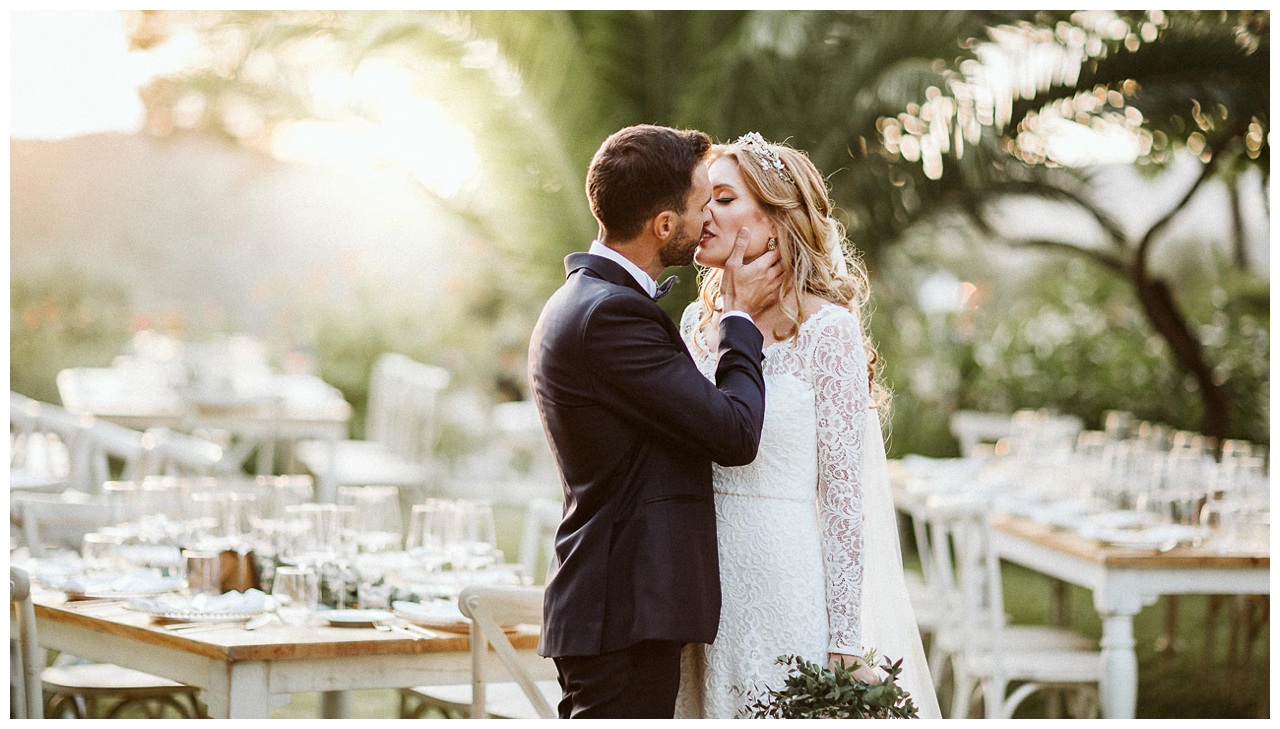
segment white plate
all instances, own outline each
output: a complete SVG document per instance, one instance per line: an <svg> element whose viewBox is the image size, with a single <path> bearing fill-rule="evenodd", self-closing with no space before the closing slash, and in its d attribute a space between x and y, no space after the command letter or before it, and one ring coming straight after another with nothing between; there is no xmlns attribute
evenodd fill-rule
<svg viewBox="0 0 1280 729"><path fill-rule="evenodd" d="M1096 538L1111 545L1135 549L1158 549L1171 545L1190 543L1198 532L1193 526L1171 524L1165 524L1137 530L1117 529L1101 531Z"/></svg>
<svg viewBox="0 0 1280 729"><path fill-rule="evenodd" d="M1148 512L1128 510L1108 512L1095 515L1088 520L1090 525L1101 529L1136 529L1149 524L1155 519L1155 515Z"/></svg>
<svg viewBox="0 0 1280 729"><path fill-rule="evenodd" d="M394 615L388 611L375 609L344 609L325 611L317 614L331 625L341 627L366 627L378 622L392 619Z"/></svg>
<svg viewBox="0 0 1280 729"><path fill-rule="evenodd" d="M258 615L262 614L262 610L251 612L209 612L187 611L152 611L130 607L128 608L147 615L158 622L245 622Z"/></svg>
<svg viewBox="0 0 1280 729"><path fill-rule="evenodd" d="M174 590L182 587L184 583L180 582L171 588L160 590L136 591L105 591L91 590L82 592L67 590L66 594L69 601L85 599L130 599L162 596Z"/></svg>

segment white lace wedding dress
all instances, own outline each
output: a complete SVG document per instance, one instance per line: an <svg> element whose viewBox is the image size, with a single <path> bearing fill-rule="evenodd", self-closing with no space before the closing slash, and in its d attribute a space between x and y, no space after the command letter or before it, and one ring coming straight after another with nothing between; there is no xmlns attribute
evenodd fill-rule
<svg viewBox="0 0 1280 729"><path fill-rule="evenodd" d="M788 668L775 663L779 655L796 655L825 667L829 652L859 655L874 647L880 656L905 659L899 682L910 692L923 718L941 718L903 576L883 442L878 421L870 409L865 350L855 313L837 305L825 305L802 324L795 342L777 342L765 350L766 412L758 458L749 466L713 469L723 609L714 645L690 644L683 650L676 718L734 718L762 690L781 688ZM703 375L714 376L715 351L696 328L701 308L696 301L683 314L681 330Z"/></svg>

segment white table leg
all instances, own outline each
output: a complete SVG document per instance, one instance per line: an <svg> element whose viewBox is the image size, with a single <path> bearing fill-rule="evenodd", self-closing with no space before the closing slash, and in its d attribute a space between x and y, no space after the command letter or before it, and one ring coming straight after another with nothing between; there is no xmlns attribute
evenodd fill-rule
<svg viewBox="0 0 1280 729"><path fill-rule="evenodd" d="M268 682L268 667L266 662L258 661L232 662L228 667L228 679L224 686L204 690L204 699L211 718L259 718L263 719L270 718L270 696Z"/></svg>
<svg viewBox="0 0 1280 729"><path fill-rule="evenodd" d="M1131 719L1135 717L1136 708L1138 667L1136 658L1133 625L1134 613L1107 612L1103 614L1103 635L1101 641L1102 683L1100 687L1101 713L1103 718L1114 719Z"/></svg>

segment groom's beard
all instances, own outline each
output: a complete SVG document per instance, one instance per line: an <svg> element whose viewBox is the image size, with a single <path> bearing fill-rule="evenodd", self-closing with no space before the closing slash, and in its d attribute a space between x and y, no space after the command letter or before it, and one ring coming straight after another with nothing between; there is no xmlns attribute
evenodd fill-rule
<svg viewBox="0 0 1280 729"><path fill-rule="evenodd" d="M659 258L664 267L679 266L685 266L691 264L701 236L701 227L699 227L696 235L682 229L676 232L668 243L659 250Z"/></svg>

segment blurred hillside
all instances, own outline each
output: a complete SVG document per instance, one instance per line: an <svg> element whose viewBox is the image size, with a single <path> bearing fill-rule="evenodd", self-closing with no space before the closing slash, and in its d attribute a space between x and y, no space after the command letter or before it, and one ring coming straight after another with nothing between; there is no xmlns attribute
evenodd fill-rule
<svg viewBox="0 0 1280 729"><path fill-rule="evenodd" d="M161 139L141 135L103 134L53 141L11 140L11 275L14 279L50 271L82 273L95 281L122 285L138 311L179 310L195 335L229 329L298 337L296 316L310 305L340 300L364 283L375 282L379 290L425 306L436 297L452 269L450 248L465 240L465 233L402 173L338 171L282 161L215 138L189 133Z"/></svg>

